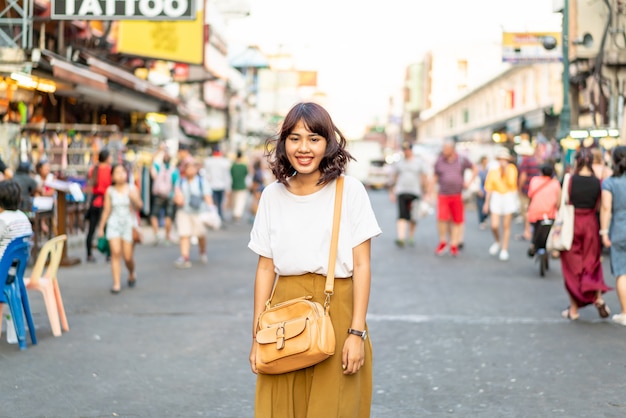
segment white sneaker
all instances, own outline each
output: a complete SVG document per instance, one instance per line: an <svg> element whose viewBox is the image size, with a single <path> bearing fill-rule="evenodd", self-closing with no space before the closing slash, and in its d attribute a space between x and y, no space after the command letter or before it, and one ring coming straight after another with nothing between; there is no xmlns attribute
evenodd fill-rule
<svg viewBox="0 0 626 418"><path fill-rule="evenodd" d="M612 321L616 323L621 325L626 326L626 314L616 314L612 316Z"/></svg>
<svg viewBox="0 0 626 418"><path fill-rule="evenodd" d="M504 261L510 260L509 259L509 254L507 250L501 250L499 254L499 260Z"/></svg>
<svg viewBox="0 0 626 418"><path fill-rule="evenodd" d="M175 266L180 269L187 269L192 267L192 265L190 261L185 259L181 257L179 257L175 262Z"/></svg>
<svg viewBox="0 0 626 418"><path fill-rule="evenodd" d="M500 244L496 242L492 244L489 249L489 254L493 256L494 255L495 255L499 252L500 248Z"/></svg>
<svg viewBox="0 0 626 418"><path fill-rule="evenodd" d="M205 254L201 254L200 259L201 263L206 264L208 264L209 260L208 261L208 256Z"/></svg>

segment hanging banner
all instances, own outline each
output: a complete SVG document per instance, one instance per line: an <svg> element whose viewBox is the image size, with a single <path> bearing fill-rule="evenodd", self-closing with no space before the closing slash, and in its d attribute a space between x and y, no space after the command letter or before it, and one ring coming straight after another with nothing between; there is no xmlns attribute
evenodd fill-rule
<svg viewBox="0 0 626 418"><path fill-rule="evenodd" d="M196 9L194 0L51 0L51 20L160 20L164 21L179 20L194 20L196 16Z"/></svg>

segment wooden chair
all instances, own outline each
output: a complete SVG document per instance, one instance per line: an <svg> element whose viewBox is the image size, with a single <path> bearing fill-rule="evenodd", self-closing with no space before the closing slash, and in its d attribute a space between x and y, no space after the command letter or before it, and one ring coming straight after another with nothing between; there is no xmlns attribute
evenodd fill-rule
<svg viewBox="0 0 626 418"><path fill-rule="evenodd" d="M62 336L61 328L65 331L69 331L69 327L58 283L57 275L63 252L63 247L67 239L67 235L60 235L51 239L41 248L30 276L23 279L27 290L36 290L42 293L48 316L52 332L55 337ZM49 264L45 267L49 257Z"/></svg>

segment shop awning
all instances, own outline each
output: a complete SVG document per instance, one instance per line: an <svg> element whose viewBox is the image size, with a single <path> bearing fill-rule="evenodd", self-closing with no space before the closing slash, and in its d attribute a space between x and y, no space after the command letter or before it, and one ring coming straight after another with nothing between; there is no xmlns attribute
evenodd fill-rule
<svg viewBox="0 0 626 418"><path fill-rule="evenodd" d="M77 65L73 64L54 58L53 57L50 61L53 76L80 85L85 85L95 89L104 91L108 90L107 78L105 76L91 72L86 68L82 68Z"/></svg>
<svg viewBox="0 0 626 418"><path fill-rule="evenodd" d="M194 122L180 117L179 122L180 126L184 133L188 136L197 138L205 140L207 139L207 131L198 125Z"/></svg>
<svg viewBox="0 0 626 418"><path fill-rule="evenodd" d="M152 96L162 101L177 105L180 103L179 99L169 94L166 90L136 76L126 71L91 56L87 56L86 60L91 70L106 77L110 80L114 82L144 94Z"/></svg>
<svg viewBox="0 0 626 418"><path fill-rule="evenodd" d="M152 112L160 112L163 102L129 90L120 88L116 89L113 88L107 91L98 90L86 85L77 85L73 90L67 91L57 91L57 95L61 96L76 97L82 102L105 107L110 107L116 110L127 112L141 112L145 113Z"/></svg>
<svg viewBox="0 0 626 418"><path fill-rule="evenodd" d="M67 84L78 85L85 85L97 90L105 91L108 90L108 81L105 76L92 72L88 67L69 61L58 55L46 50L41 50L41 58L33 73L38 73L44 71L49 71L56 80L54 81L61 81Z"/></svg>

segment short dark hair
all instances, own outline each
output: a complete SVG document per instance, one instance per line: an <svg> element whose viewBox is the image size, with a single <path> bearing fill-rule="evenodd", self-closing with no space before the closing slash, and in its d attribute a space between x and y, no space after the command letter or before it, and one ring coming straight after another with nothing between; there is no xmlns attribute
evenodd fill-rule
<svg viewBox="0 0 626 418"><path fill-rule="evenodd" d="M110 151L107 149L102 149L99 153L98 158L98 160L101 164L102 163L106 162L110 155Z"/></svg>
<svg viewBox="0 0 626 418"><path fill-rule="evenodd" d="M620 177L626 173L626 146L621 145L614 148L612 152L613 170L613 177Z"/></svg>
<svg viewBox="0 0 626 418"><path fill-rule="evenodd" d="M12 180L6 180L4 181L0 181L0 207L6 210L10 210L14 211L18 209L21 202L21 189L18 183Z"/></svg>
<svg viewBox="0 0 626 418"><path fill-rule="evenodd" d="M270 160L270 167L277 180L288 187L288 178L292 176L295 170L289 161L286 152L285 142L299 121L302 121L307 129L326 139L326 150L319 167L321 174L318 184L325 184L339 177L343 172L349 160L354 159L346 149L346 138L335 125L327 111L318 104L309 102L295 104L288 113L283 122L277 138L271 138L266 141L266 153Z"/></svg>
<svg viewBox="0 0 626 418"><path fill-rule="evenodd" d="M552 177L554 174L554 166L551 164L543 164L541 167L541 172L543 176L545 176Z"/></svg>
<svg viewBox="0 0 626 418"><path fill-rule="evenodd" d="M26 174L30 173L31 164L28 162L20 162L16 170L16 172L21 173L26 173Z"/></svg>

